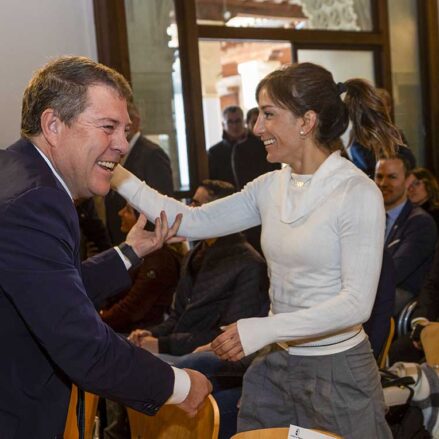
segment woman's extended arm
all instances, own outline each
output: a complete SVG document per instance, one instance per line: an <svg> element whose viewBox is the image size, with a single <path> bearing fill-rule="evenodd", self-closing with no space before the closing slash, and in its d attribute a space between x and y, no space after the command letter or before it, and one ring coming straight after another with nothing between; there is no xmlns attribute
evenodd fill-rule
<svg viewBox="0 0 439 439"><path fill-rule="evenodd" d="M256 200L256 189L250 184L242 191L233 195L204 205L200 207L190 207L174 199L162 195L148 186L119 164L115 169L112 181L112 187L121 195L136 209L144 213L152 221L159 216L161 211L165 211L171 224L178 213L183 213L183 219L178 234L192 240L203 239L231 234L260 224L260 217Z"/></svg>

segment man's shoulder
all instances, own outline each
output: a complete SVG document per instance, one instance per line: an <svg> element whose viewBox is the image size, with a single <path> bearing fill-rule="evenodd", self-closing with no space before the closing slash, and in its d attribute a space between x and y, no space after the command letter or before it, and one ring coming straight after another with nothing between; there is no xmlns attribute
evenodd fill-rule
<svg viewBox="0 0 439 439"><path fill-rule="evenodd" d="M165 164L170 167L170 160L168 155L162 147L148 139L145 136L141 135L133 147L125 163L125 167L132 172L136 174L138 169L144 169L145 166L152 168L161 164ZM146 178L146 175L138 175L139 178Z"/></svg>
<svg viewBox="0 0 439 439"><path fill-rule="evenodd" d="M133 147L133 152L137 151L142 154L147 154L145 155L156 153L162 153L166 154L166 153L162 148L162 147L149 139L142 134L141 134L136 142Z"/></svg>
<svg viewBox="0 0 439 439"><path fill-rule="evenodd" d="M224 140L221 140L213 145L208 149L208 153L211 154L216 154L222 152L226 147L227 149L227 145Z"/></svg>
<svg viewBox="0 0 439 439"><path fill-rule="evenodd" d="M51 187L55 188L58 186L55 177L37 151L27 153L26 150L19 147L34 148L30 143L28 146L19 141L6 150L0 150L0 169L2 169L0 176L0 199L2 203L11 199L15 199L27 191L41 187Z"/></svg>
<svg viewBox="0 0 439 439"><path fill-rule="evenodd" d="M411 205L411 209L407 217L407 221L416 222L420 222L428 224L435 225L434 220L431 215L422 208L417 206Z"/></svg>
<svg viewBox="0 0 439 439"><path fill-rule="evenodd" d="M406 205L398 217L397 221L400 225L402 233L408 233L418 235L432 235L430 236L436 235L436 225L434 220L430 214L420 207L415 206L411 204Z"/></svg>

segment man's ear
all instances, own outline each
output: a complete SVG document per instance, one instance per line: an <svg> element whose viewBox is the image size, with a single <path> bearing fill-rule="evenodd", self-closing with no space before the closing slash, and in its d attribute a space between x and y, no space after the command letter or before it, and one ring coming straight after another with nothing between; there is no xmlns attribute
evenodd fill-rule
<svg viewBox="0 0 439 439"><path fill-rule="evenodd" d="M303 135L305 136L313 131L317 124L317 113L312 110L308 110L302 117L302 125L301 130L304 134Z"/></svg>
<svg viewBox="0 0 439 439"><path fill-rule="evenodd" d="M40 121L41 121L41 127L42 133L50 145L55 146L57 145L62 123L58 116L56 115L54 109L48 108L42 113Z"/></svg>

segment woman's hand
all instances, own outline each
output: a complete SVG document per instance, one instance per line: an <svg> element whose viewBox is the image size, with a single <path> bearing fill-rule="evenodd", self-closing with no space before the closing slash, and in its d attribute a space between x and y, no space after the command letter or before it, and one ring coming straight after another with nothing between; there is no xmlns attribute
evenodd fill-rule
<svg viewBox="0 0 439 439"><path fill-rule="evenodd" d="M194 349L193 353L201 352L205 352L212 351L211 343L206 343L208 344L202 345L200 346L195 349Z"/></svg>
<svg viewBox="0 0 439 439"><path fill-rule="evenodd" d="M216 355L221 359L226 360L232 361L236 361L240 360L245 356L241 342L236 322L224 328L224 332L211 342L211 346Z"/></svg>

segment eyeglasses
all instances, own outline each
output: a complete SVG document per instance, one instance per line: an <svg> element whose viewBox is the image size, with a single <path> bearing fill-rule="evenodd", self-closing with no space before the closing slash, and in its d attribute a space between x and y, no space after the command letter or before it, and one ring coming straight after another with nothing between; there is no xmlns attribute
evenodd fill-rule
<svg viewBox="0 0 439 439"><path fill-rule="evenodd" d="M244 121L241 119L236 119L234 120L226 120L226 124L229 125L242 125Z"/></svg>
<svg viewBox="0 0 439 439"><path fill-rule="evenodd" d="M415 179L408 187L408 189L414 189L423 185L425 183L421 180Z"/></svg>

